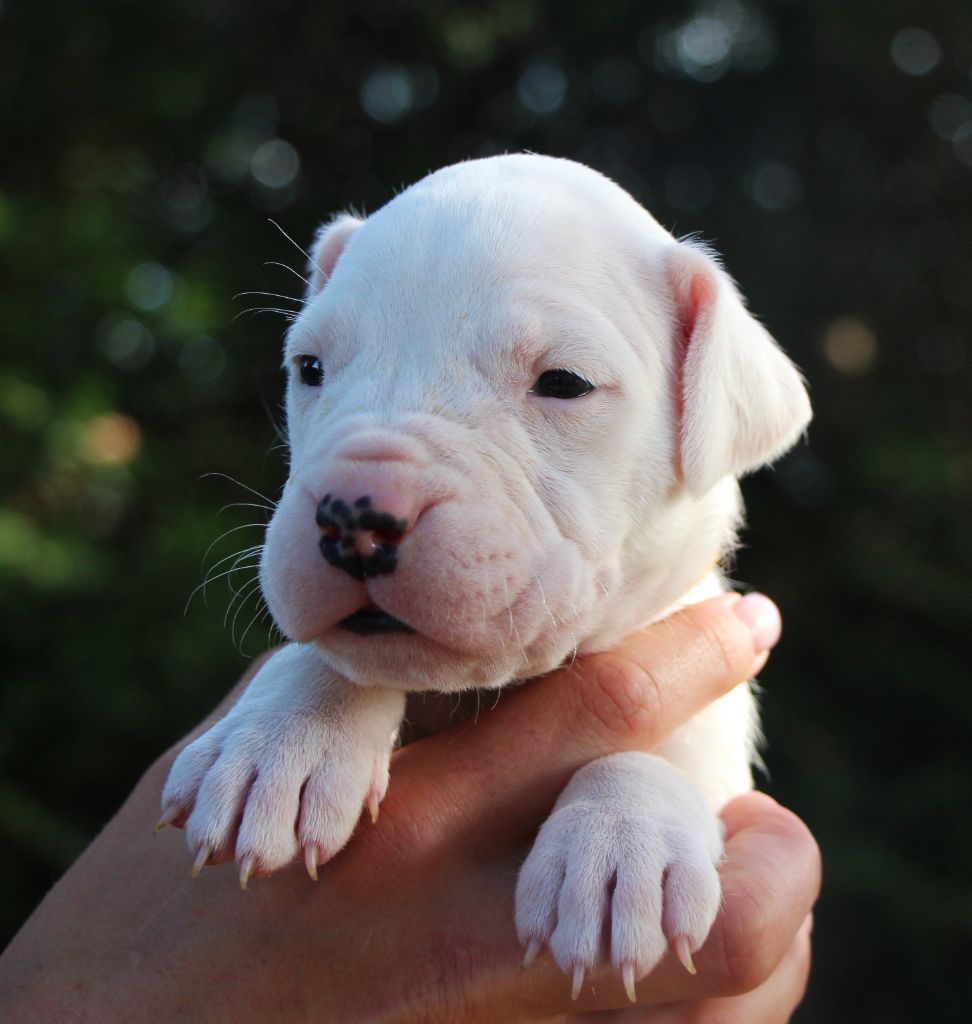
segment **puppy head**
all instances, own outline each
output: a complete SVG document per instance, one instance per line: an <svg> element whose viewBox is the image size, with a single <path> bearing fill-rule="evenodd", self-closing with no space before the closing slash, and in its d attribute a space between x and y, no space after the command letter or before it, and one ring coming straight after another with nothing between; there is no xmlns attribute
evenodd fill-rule
<svg viewBox="0 0 972 1024"><path fill-rule="evenodd" d="M291 473L268 533L261 574L265 596L280 627L294 640L318 644L334 665L357 682L443 690L495 685L551 669L577 648L619 635L654 617L700 579L731 536L738 509L734 477L771 459L793 443L810 417L806 393L794 368L745 310L729 278L704 250L675 242L626 192L581 164L535 156L510 156L456 165L425 178L365 221L343 216L320 232L313 248L307 306L288 334L285 357Z"/></svg>

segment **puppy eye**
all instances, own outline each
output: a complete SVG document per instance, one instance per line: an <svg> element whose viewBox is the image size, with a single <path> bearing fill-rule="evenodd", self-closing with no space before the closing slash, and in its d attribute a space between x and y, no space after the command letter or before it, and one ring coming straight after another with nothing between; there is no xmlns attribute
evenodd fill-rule
<svg viewBox="0 0 972 1024"><path fill-rule="evenodd" d="M312 387L318 387L322 385L324 376L323 367L319 358L313 356L305 355L299 358L299 364L301 381L306 385Z"/></svg>
<svg viewBox="0 0 972 1024"><path fill-rule="evenodd" d="M544 397L549 397L561 399L571 399L581 397L589 393L595 389L595 385L588 380L571 371L560 368L546 371L540 375L535 383L528 393Z"/></svg>

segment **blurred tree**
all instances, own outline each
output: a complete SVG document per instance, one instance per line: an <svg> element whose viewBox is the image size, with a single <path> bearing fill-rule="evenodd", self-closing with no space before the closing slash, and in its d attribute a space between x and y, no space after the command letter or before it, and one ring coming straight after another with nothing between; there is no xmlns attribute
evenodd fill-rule
<svg viewBox="0 0 972 1024"><path fill-rule="evenodd" d="M972 542L969 361L972 267L972 17L966 0L848 4L773 0L486 2L363 0L351 5L247 0L93 0L42 5L10 0L0 6L0 91L5 129L0 177L4 362L0 375L0 584L4 670L0 691L0 864L10 892L0 914L10 933L127 792L144 765L207 710L269 636L253 584L255 547L286 469L277 441L280 335L300 302L303 246L322 217L350 205L370 211L431 168L463 158L525 148L581 159L618 179L674 231L712 238L759 314L807 372L818 414L807 446L747 484L753 549L741 552L736 573L780 600L788 635L763 682L773 792L807 818L824 846L828 878L817 930L817 973L802 1020L964 1022L972 999L965 964L972 950L968 644ZM215 581L182 609L207 569Z"/></svg>

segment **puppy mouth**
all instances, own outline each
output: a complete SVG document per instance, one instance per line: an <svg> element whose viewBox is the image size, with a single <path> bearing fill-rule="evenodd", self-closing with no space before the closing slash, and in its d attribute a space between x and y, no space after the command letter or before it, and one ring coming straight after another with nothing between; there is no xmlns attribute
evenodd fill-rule
<svg viewBox="0 0 972 1024"><path fill-rule="evenodd" d="M416 632L412 627L391 615L374 604L370 604L339 621L338 625L345 630L354 634L363 636L384 635L396 633L412 634Z"/></svg>

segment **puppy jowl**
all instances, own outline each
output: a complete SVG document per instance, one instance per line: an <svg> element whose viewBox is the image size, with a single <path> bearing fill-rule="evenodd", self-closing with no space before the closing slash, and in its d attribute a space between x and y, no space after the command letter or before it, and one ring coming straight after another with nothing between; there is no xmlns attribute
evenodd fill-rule
<svg viewBox="0 0 972 1024"><path fill-rule="evenodd" d="M322 228L313 245L306 306L288 333L285 350L290 475L267 533L260 578L267 604L290 643L267 660L231 712L178 756L163 794L163 820L183 824L196 869L236 857L242 885L302 857L310 876L349 841L365 806L376 818L408 691L495 688L553 670L575 653L602 651L679 606L725 589L713 565L732 544L741 511L736 477L777 457L796 441L810 418L808 399L798 372L745 307L729 278L706 249L676 240L624 191L589 168L568 161L523 154L469 162L428 175L364 221L345 215ZM541 830L518 878L514 917L528 963L547 948L578 989L601 959L607 905L610 958L629 991L671 948L688 970L719 909L720 807L750 786L756 715L749 687L743 684L689 721L660 750L602 757L575 773Z"/></svg>

